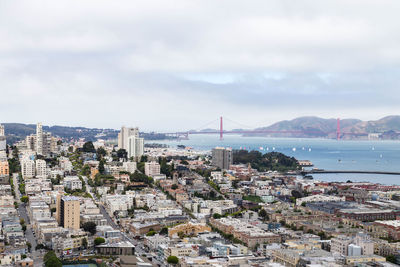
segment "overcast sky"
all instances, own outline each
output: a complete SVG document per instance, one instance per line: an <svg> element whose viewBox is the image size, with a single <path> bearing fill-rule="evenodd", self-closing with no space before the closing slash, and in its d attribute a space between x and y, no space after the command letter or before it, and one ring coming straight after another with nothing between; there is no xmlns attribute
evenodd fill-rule
<svg viewBox="0 0 400 267"><path fill-rule="evenodd" d="M80 0L18 1L0 0L0 121L30 123L42 121L44 125L62 125L118 128L122 125L139 127L144 130L183 130L194 129L221 116L254 127L268 125L279 120L311 115L329 118L346 118L375 119L392 114L400 114L400 15L400 1L366 0L302 1L298 0L256 1L213 0L153 1L122 1ZM227 127L239 127L227 122Z"/></svg>

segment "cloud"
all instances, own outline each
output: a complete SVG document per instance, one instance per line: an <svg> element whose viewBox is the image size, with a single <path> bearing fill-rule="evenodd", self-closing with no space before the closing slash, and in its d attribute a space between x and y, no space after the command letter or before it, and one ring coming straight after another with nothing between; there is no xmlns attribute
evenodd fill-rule
<svg viewBox="0 0 400 267"><path fill-rule="evenodd" d="M124 1L43 1L0 1L0 88L2 121L76 125L117 128L121 125L138 125L147 130L190 129L223 115L249 125L260 126L279 120L305 115L317 115L329 117L355 117L363 119L372 119L389 114L400 113L399 102L400 25L397 12L400 6L399 1L374 1L368 0L346 1L255 1Z"/></svg>

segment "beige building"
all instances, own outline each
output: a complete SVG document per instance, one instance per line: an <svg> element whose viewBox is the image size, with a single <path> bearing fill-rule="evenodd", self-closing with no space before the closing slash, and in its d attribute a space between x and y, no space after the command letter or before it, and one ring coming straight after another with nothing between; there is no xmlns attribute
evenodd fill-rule
<svg viewBox="0 0 400 267"><path fill-rule="evenodd" d="M211 232L211 228L207 225L204 223L188 223L184 224L181 224L169 229L168 232L169 237L172 237L180 232L181 232L185 235L197 235L198 233L207 232Z"/></svg>
<svg viewBox="0 0 400 267"><path fill-rule="evenodd" d="M139 137L139 130L136 126L136 128L130 128L123 126L122 125L120 133L118 135L118 148L121 149L125 149L127 152L128 150L128 139L130 136Z"/></svg>
<svg viewBox="0 0 400 267"><path fill-rule="evenodd" d="M58 195L57 198L57 206L56 210L57 214L56 215L59 225L65 228L76 229L77 231L80 227L80 203L78 198L73 196L66 196Z"/></svg>
<svg viewBox="0 0 400 267"><path fill-rule="evenodd" d="M0 161L0 176L3 175L9 175L9 166L8 161Z"/></svg>
<svg viewBox="0 0 400 267"><path fill-rule="evenodd" d="M145 165L145 174L152 177L152 176L160 174L160 164L157 162L153 161L151 162L146 162Z"/></svg>

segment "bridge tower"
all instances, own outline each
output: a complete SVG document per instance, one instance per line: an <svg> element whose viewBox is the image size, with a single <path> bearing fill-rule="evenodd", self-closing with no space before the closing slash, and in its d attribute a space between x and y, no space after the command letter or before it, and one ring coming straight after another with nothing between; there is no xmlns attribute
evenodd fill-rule
<svg viewBox="0 0 400 267"><path fill-rule="evenodd" d="M223 140L223 118L221 115L220 120L220 140Z"/></svg>
<svg viewBox="0 0 400 267"><path fill-rule="evenodd" d="M337 121L337 140L340 140L340 118L338 118Z"/></svg>

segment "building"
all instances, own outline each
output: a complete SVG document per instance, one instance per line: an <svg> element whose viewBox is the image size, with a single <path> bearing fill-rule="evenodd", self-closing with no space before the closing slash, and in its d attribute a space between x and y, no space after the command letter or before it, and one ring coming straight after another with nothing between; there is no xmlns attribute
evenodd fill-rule
<svg viewBox="0 0 400 267"><path fill-rule="evenodd" d="M160 173L160 164L154 161L150 162L146 162L145 165L145 175L153 177L155 175L159 175Z"/></svg>
<svg viewBox="0 0 400 267"><path fill-rule="evenodd" d="M178 225L169 229L168 231L168 235L169 237L173 237L175 235L179 235L177 234L181 232L185 235L196 235L203 232L211 232L211 228L207 225L204 223L192 223L188 222L190 223L182 224Z"/></svg>
<svg viewBox="0 0 400 267"><path fill-rule="evenodd" d="M56 215L59 225L65 228L73 229L78 230L80 227L80 203L78 198L73 196L66 196L58 195L57 198L57 205L56 210L57 214Z"/></svg>
<svg viewBox="0 0 400 267"><path fill-rule="evenodd" d="M124 162L122 167L124 171L131 173L134 173L137 169L137 163L135 162Z"/></svg>
<svg viewBox="0 0 400 267"><path fill-rule="evenodd" d="M136 126L136 128L130 128L122 126L121 129L120 133L118 135L118 148L121 149L126 149L124 150L128 151L128 139L131 135L132 136L139 138L139 130Z"/></svg>
<svg viewBox="0 0 400 267"><path fill-rule="evenodd" d="M39 155L43 155L43 138L42 123L37 123L36 128L36 145L35 143L36 153Z"/></svg>
<svg viewBox="0 0 400 267"><path fill-rule="evenodd" d="M0 176L8 176L9 174L9 166L8 161L0 161Z"/></svg>
<svg viewBox="0 0 400 267"><path fill-rule="evenodd" d="M230 148L217 147L212 150L212 165L218 167L222 169L229 169L230 166L233 162L233 156L232 149Z"/></svg>
<svg viewBox="0 0 400 267"><path fill-rule="evenodd" d="M82 188L82 182L78 176L69 176L65 177L63 182L64 186L65 187L71 190L81 190Z"/></svg>
<svg viewBox="0 0 400 267"><path fill-rule="evenodd" d="M127 148L128 156L129 158L133 157L134 158L138 158L142 156L144 152L144 139L139 137L134 136L130 136L129 138L128 136L128 150Z"/></svg>
<svg viewBox="0 0 400 267"><path fill-rule="evenodd" d="M47 175L47 170L46 161L41 159L37 159L36 162L36 177L38 177L45 178Z"/></svg>
<svg viewBox="0 0 400 267"><path fill-rule="evenodd" d="M122 242L114 243L109 243L98 245L96 248L97 252L102 255L134 255L135 250L135 246L133 244L128 241L120 241Z"/></svg>
<svg viewBox="0 0 400 267"><path fill-rule="evenodd" d="M27 157L25 157L21 160L20 165L21 163L21 170L23 178L26 179L31 178L35 176L35 164L34 160L31 159Z"/></svg>

